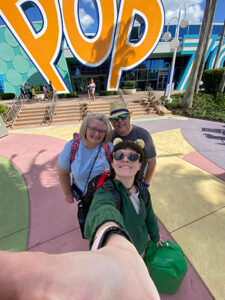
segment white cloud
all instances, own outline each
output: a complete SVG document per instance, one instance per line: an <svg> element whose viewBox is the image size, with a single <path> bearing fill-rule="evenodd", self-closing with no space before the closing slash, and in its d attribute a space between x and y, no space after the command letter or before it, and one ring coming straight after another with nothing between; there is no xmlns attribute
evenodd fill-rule
<svg viewBox="0 0 225 300"><path fill-rule="evenodd" d="M95 9L95 8L94 4L92 0L81 0L82 4L89 5L90 5L91 8Z"/></svg>
<svg viewBox="0 0 225 300"><path fill-rule="evenodd" d="M201 7L201 5L203 2L203 0L185 0L187 1L181 0L162 0L165 9L166 23L167 24L169 20L173 17L178 17L178 12L180 7L185 7L181 5L185 3L186 11L186 18L188 19L189 23L189 24L201 22L204 12ZM182 11L183 15L184 13L184 8ZM175 22L176 24L176 19Z"/></svg>
<svg viewBox="0 0 225 300"><path fill-rule="evenodd" d="M81 26L84 31L89 27L95 23L94 19L88 14L87 14L83 8L82 7L80 10L79 8L79 15Z"/></svg>

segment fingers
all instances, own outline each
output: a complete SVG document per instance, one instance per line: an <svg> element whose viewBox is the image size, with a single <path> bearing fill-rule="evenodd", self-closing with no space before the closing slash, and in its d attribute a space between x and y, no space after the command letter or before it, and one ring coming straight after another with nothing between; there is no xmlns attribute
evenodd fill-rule
<svg viewBox="0 0 225 300"><path fill-rule="evenodd" d="M74 196L71 194L70 195L66 195L65 197L65 201L69 203L74 203L74 198L76 200Z"/></svg>

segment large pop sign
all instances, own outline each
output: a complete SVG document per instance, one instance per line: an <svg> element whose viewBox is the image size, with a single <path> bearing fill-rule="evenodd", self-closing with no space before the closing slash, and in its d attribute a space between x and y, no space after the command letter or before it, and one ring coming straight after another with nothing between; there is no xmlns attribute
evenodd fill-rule
<svg viewBox="0 0 225 300"><path fill-rule="evenodd" d="M61 44L64 36L73 55L83 64L91 67L95 67L101 65L112 53L107 84L107 90L114 90L118 89L121 75L123 70L130 70L139 64L149 56L157 45L163 29L164 21L164 11L162 5L161 0L120 0L119 11L117 8L117 0L96 0L99 18L99 22L98 31L94 38L87 38L84 34L80 25L78 10L79 4L79 0L30 0L38 7L42 14L44 23L40 32L35 32L32 26L21 7L27 0L9 0L0 2L0 14L9 28L47 82L51 80L55 88L59 92L63 92L68 91L67 87L57 70L55 63L61 51ZM135 15L139 15L144 20L145 26L141 39L136 43L130 43L130 36L134 23Z"/></svg>

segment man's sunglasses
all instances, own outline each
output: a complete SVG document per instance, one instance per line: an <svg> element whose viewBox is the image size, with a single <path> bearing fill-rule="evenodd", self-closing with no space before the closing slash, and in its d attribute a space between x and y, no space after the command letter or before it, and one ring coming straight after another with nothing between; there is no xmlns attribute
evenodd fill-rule
<svg viewBox="0 0 225 300"><path fill-rule="evenodd" d="M123 160L125 156L132 162L133 162L137 161L140 157L140 154L139 153L131 152L127 154L127 155L120 151L115 152L113 154L113 158L118 161L119 161Z"/></svg>
<svg viewBox="0 0 225 300"><path fill-rule="evenodd" d="M110 119L114 122L118 122L119 118L122 120L126 120L128 116L128 115L129 114L125 113L123 114L122 114L118 116L117 116Z"/></svg>

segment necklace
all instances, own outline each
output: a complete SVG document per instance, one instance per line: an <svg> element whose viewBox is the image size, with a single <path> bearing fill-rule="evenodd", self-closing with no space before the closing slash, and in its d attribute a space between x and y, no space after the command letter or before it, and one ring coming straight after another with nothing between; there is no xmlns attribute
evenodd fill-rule
<svg viewBox="0 0 225 300"><path fill-rule="evenodd" d="M131 190L134 185L134 182L130 188L126 188L127 192L129 196L132 194L130 190Z"/></svg>

